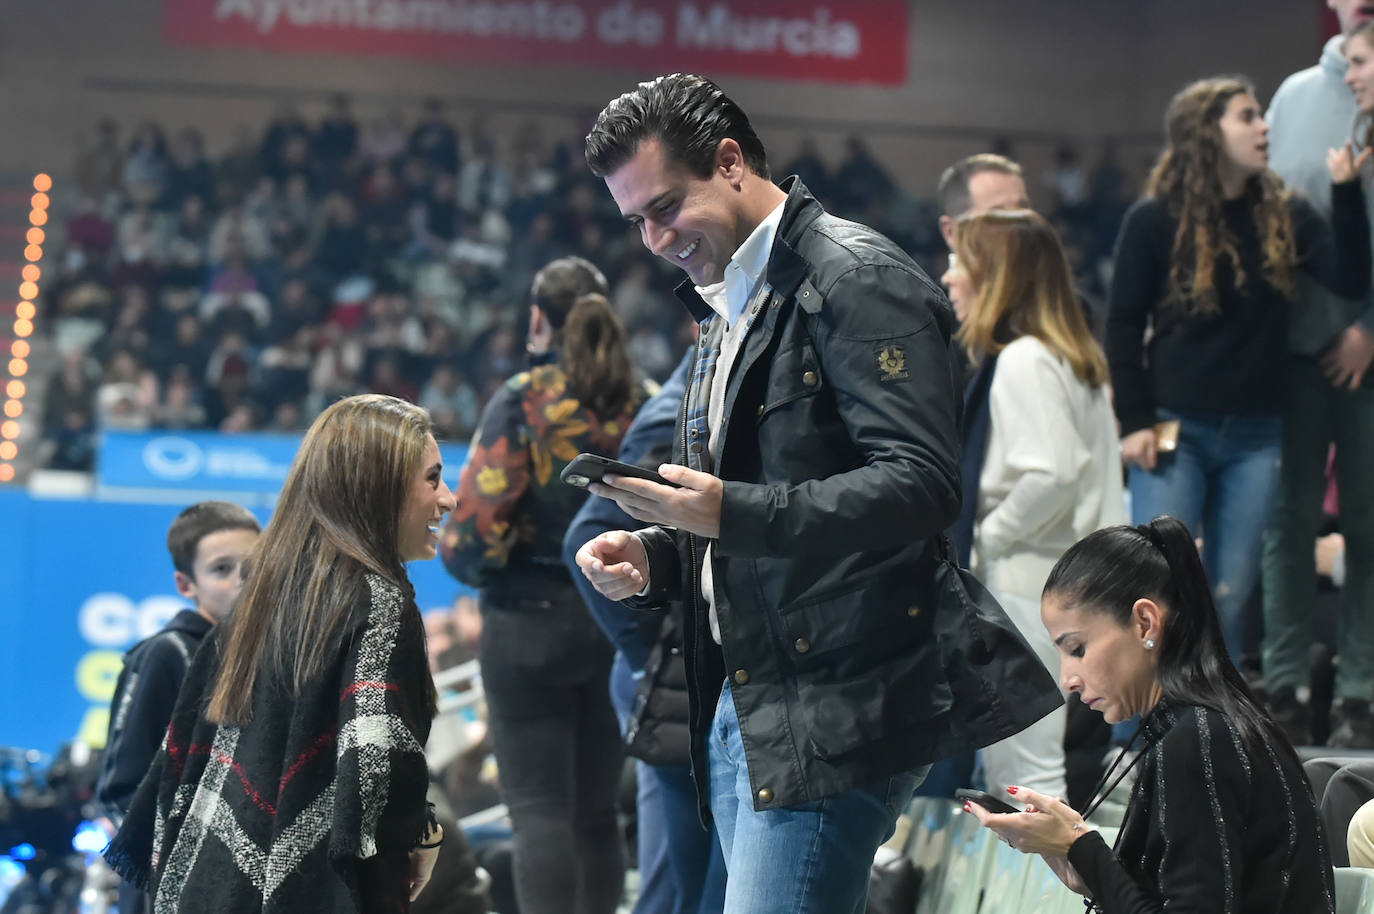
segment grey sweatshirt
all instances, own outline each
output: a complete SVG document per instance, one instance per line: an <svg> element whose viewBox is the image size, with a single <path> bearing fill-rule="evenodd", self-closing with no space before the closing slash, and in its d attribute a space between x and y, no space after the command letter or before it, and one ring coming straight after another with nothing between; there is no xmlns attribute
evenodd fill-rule
<svg viewBox="0 0 1374 914"><path fill-rule="evenodd" d="M1327 42L1317 65L1292 74L1286 78L1274 95L1267 116L1270 127L1270 166L1289 186L1301 190L1328 221L1331 215L1331 178L1326 164L1327 150L1342 146L1351 139L1357 111L1351 90L1343 83L1347 67L1341 51L1344 36L1336 35ZM1345 303L1328 290L1315 284L1303 284L1303 303L1322 313L1354 316L1364 328L1374 333L1374 297L1368 296L1358 303ZM1364 179L1366 204L1374 221L1374 199L1367 171ZM1321 297L1329 298L1324 302L1316 300Z"/></svg>

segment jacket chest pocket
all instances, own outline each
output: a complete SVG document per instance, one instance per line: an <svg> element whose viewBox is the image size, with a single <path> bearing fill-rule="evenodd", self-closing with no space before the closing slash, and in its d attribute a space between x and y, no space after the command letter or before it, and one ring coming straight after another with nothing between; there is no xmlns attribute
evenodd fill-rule
<svg viewBox="0 0 1374 914"><path fill-rule="evenodd" d="M826 386L818 357L812 344L808 342L779 352L772 358L762 401L757 408L757 415L760 422L772 414L800 401L817 396Z"/></svg>

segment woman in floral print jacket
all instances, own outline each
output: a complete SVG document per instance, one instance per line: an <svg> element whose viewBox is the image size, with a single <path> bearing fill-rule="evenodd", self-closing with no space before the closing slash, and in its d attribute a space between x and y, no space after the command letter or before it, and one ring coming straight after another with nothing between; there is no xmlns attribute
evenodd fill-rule
<svg viewBox="0 0 1374 914"><path fill-rule="evenodd" d="M622 892L624 865L614 809L622 742L606 688L614 651L586 609L561 558L562 537L586 494L560 481L559 472L581 451L615 457L625 430L652 390L633 375L623 328L607 303L605 278L587 261L570 257L552 261L534 277L528 346L537 365L507 381L487 405L460 481L457 508L441 536L441 556L452 575L479 589L483 625L479 656L503 795L514 823L516 891L522 913L612 914Z"/></svg>

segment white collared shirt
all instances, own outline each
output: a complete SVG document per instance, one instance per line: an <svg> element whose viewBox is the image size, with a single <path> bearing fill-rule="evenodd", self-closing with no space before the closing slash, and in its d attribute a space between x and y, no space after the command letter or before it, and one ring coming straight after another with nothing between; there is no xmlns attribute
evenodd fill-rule
<svg viewBox="0 0 1374 914"><path fill-rule="evenodd" d="M764 277L785 204L785 199L761 221L732 256L719 283L695 287L703 299L726 325L708 396L707 410L708 446L714 465L718 465L720 456L720 432L723 426L724 399L732 368L752 321L742 318L753 294ZM713 549L709 544L703 557L702 592L708 605L710 629L715 642L721 644L714 589Z"/></svg>

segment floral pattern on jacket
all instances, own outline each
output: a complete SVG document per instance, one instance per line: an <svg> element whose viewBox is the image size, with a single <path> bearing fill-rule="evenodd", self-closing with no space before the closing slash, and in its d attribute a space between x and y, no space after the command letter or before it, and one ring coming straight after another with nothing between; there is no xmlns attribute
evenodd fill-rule
<svg viewBox="0 0 1374 914"><path fill-rule="evenodd" d="M538 366L511 378L488 402L460 478L457 507L440 536L440 554L448 571L464 583L481 588L512 565L529 563L561 569L561 537L586 497L584 492L561 481L559 474L582 451L613 457L636 412L652 392L652 383L636 384L629 403L617 417L599 418L568 391L566 375L557 364Z"/></svg>

